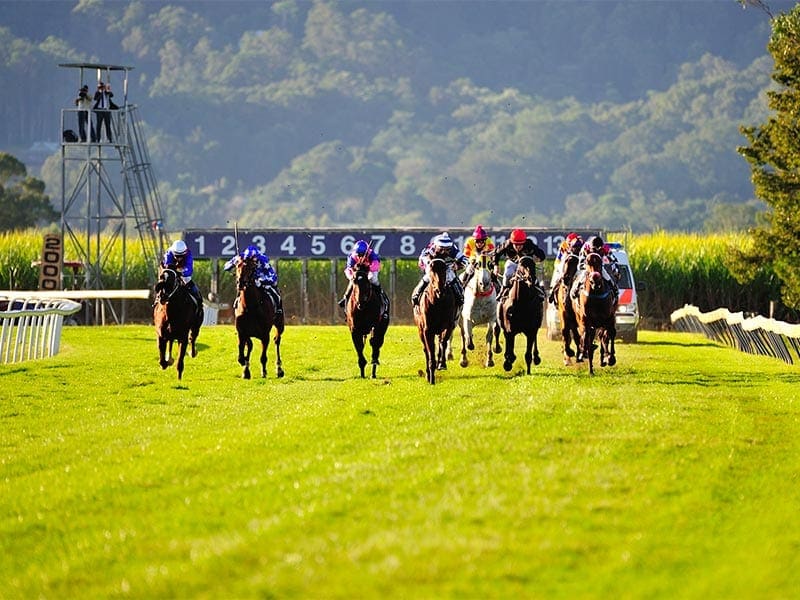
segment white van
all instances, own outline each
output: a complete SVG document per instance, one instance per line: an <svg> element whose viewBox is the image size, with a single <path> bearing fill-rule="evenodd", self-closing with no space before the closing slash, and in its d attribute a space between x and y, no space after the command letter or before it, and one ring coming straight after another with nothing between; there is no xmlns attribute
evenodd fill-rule
<svg viewBox="0 0 800 600"><path fill-rule="evenodd" d="M640 318L636 285L630 265L629 258L621 243L615 242L608 243L617 262L620 277L618 282L619 292L619 301L616 316L617 339L634 344L638 339L638 329ZM557 306L548 302L546 307L545 318L547 330L547 339L552 340L561 340L561 331ZM551 280L550 288L555 283Z"/></svg>

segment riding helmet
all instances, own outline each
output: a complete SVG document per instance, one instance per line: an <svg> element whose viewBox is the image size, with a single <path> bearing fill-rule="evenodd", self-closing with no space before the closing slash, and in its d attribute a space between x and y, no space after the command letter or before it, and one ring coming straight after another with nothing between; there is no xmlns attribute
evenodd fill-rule
<svg viewBox="0 0 800 600"><path fill-rule="evenodd" d="M368 243L363 240L359 240L354 247L355 253L360 256L365 255L368 249Z"/></svg>
<svg viewBox="0 0 800 600"><path fill-rule="evenodd" d="M477 225L473 233L473 238L477 241L486 240L488 236L484 229L481 225Z"/></svg>
<svg viewBox="0 0 800 600"><path fill-rule="evenodd" d="M509 238L512 243L523 243L527 240L527 236L524 230L518 228L512 230L510 234Z"/></svg>
<svg viewBox="0 0 800 600"><path fill-rule="evenodd" d="M452 240L447 232L444 232L438 236L434 240L434 245L438 248L450 248L453 244Z"/></svg>
<svg viewBox="0 0 800 600"><path fill-rule="evenodd" d="M169 250L176 256L181 256L185 255L188 251L188 247L182 239L174 241Z"/></svg>

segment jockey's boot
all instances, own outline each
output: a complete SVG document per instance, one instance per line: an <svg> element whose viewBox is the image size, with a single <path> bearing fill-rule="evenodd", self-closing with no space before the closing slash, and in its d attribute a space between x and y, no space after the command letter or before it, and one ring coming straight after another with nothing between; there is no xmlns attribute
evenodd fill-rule
<svg viewBox="0 0 800 600"><path fill-rule="evenodd" d="M420 298L428 283L423 277L420 281L415 288L412 293L412 297L411 298L413 306L419 306Z"/></svg>
<svg viewBox="0 0 800 600"><path fill-rule="evenodd" d="M275 308L275 316L283 315L282 298L280 294L277 289L272 286L267 286L268 293L271 295Z"/></svg>
<svg viewBox="0 0 800 600"><path fill-rule="evenodd" d="M196 306L195 307L197 315L200 316L203 314L203 300L201 295L199 289L194 281L190 281L189 288L190 294Z"/></svg>
<svg viewBox="0 0 800 600"><path fill-rule="evenodd" d="M342 308L344 308L352 292L353 285L352 280L348 283L348 286L345 291L342 298L338 301L338 305Z"/></svg>

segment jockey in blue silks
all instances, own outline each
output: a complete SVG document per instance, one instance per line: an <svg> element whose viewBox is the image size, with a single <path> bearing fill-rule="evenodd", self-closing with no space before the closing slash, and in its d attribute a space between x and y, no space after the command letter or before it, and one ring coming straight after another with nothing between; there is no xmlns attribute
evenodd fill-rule
<svg viewBox="0 0 800 600"><path fill-rule="evenodd" d="M196 309L199 313L203 306L203 300L199 290L196 284L192 279L193 273L193 258L191 252L186 244L183 240L175 240L165 253L162 259L162 266L176 271L181 277L183 282L196 305Z"/></svg>
<svg viewBox="0 0 800 600"><path fill-rule="evenodd" d="M242 262L249 260L253 260L257 263L254 274L255 280L255 285L270 295L276 308L274 313L279 314L283 313L282 304L282 299L277 286L278 282L278 276L267 255L259 250L256 246L251 244L244 250L229 260L222 268L226 271L230 271Z"/></svg>

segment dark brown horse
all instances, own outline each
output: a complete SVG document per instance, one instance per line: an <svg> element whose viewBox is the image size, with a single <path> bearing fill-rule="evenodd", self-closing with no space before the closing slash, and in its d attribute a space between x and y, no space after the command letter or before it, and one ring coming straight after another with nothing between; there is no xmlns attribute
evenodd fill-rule
<svg viewBox="0 0 800 600"><path fill-rule="evenodd" d="M173 342L178 342L179 350L176 368L179 381L182 377L187 348L191 343L191 357L197 357L196 342L203 319L202 307L198 309L182 279L174 269L162 268L154 290L155 297L153 318L157 336L159 352L159 364L163 370L173 364L172 351Z"/></svg>
<svg viewBox="0 0 800 600"><path fill-rule="evenodd" d="M596 347L595 338L600 342L600 366L612 366L616 363L614 341L616 334L615 316L618 300L612 285L604 279L602 273L603 265L601 256L593 252L586 257L587 273L585 279L578 289L578 297L572 299L581 338L581 353L588 358L590 374L594 375L593 356Z"/></svg>
<svg viewBox="0 0 800 600"><path fill-rule="evenodd" d="M583 359L580 350L580 338L577 320L570 296L570 292L575 275L578 270L580 248L583 240L578 239L563 260L561 277L554 294L558 311L563 343L563 355L564 365L569 365L572 357L576 357L576 351L578 355L577 359L580 363ZM576 350L572 349L573 341Z"/></svg>
<svg viewBox="0 0 800 600"><path fill-rule="evenodd" d="M436 258L431 260L428 274L430 281L420 299L419 305L414 310L414 317L423 346L425 355L427 380L431 384L435 384L435 373L437 369L446 369L447 351L451 336L456 325L457 311L456 295L447 283L447 272L448 266L443 259Z"/></svg>
<svg viewBox="0 0 800 600"><path fill-rule="evenodd" d="M371 378L376 379L376 370L379 363L380 352L389 323L388 311L384 314L380 289L372 285L369 279L369 265L365 263L358 263L355 268L352 292L345 308L347 322L350 329L352 341L358 356L358 363L361 377L364 378L367 361L364 355L367 335L372 349L371 356L372 371Z"/></svg>
<svg viewBox="0 0 800 600"><path fill-rule="evenodd" d="M283 314L276 314L277 300L272 297L271 293L256 285L255 273L258 261L254 258L249 258L238 263L236 267L237 289L237 297L234 303L234 312L235 326L238 337L238 363L243 366L242 378L250 380L250 357L253 346L252 338L260 339L262 347L260 361L262 378L267 376L267 351L271 329L275 326L274 342L276 353L276 374L279 379L284 375L280 351L281 336L284 330Z"/></svg>
<svg viewBox="0 0 800 600"><path fill-rule="evenodd" d="M512 277L512 285L505 299L498 303L495 331L496 337L502 329L505 341L503 369L510 372L516 357L514 353L515 338L517 334L525 334L527 342L525 357L527 374L531 374L531 363L539 365L541 361L538 349L538 330L542 324L544 295L536 280L535 261L531 256L522 256L519 261L516 271Z"/></svg>

